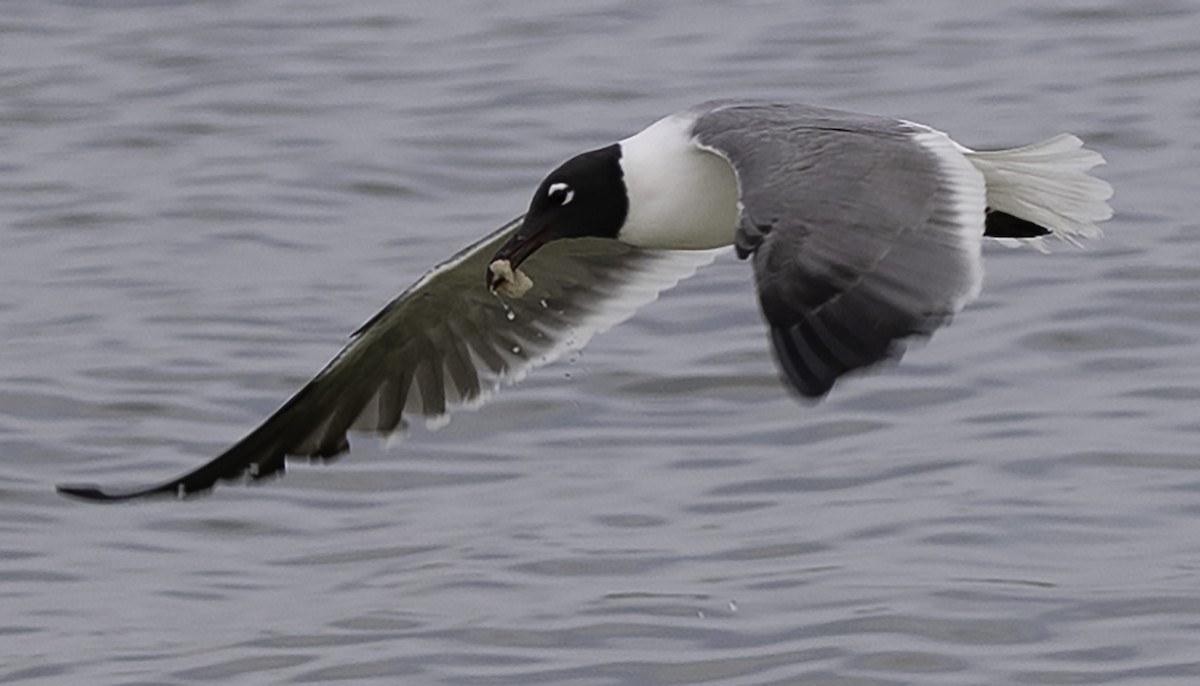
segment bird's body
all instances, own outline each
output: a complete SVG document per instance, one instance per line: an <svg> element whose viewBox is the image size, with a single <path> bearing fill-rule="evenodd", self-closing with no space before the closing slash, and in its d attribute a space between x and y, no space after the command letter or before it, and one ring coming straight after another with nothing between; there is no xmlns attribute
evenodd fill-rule
<svg viewBox="0 0 1200 686"><path fill-rule="evenodd" d="M280 473L288 456L332 458L348 450L348 429L394 433L414 414L437 420L455 406L477 404L498 388L616 324L731 245L753 264L760 302L777 358L791 387L805 397L823 397L845 373L899 356L906 337L928 335L976 297L982 284L981 245L984 237L1039 240L1049 235L1073 242L1099 234L1094 223L1110 217L1108 184L1085 173L1103 159L1069 135L1013 150L976 153L938 131L912 122L792 104L714 100L670 116L621 142L574 156L544 179L524 215L434 268L355 333L348 347L267 421L210 463L182 477L154 487L111 492L92 486L62 486L60 492L87 499L112 501L161 494L185 495L208 490L218 481ZM524 265L533 283L522 298L502 298L494 293L498 260L507 268Z"/></svg>
<svg viewBox="0 0 1200 686"><path fill-rule="evenodd" d="M731 245L734 239L738 218L739 193L737 176L730 164L717 154L693 144L691 128L695 122L694 118L684 115L675 115L661 120L635 135L620 142L622 167L629 200L629 213L617 236L618 240L643 248L678 250L712 249Z"/></svg>

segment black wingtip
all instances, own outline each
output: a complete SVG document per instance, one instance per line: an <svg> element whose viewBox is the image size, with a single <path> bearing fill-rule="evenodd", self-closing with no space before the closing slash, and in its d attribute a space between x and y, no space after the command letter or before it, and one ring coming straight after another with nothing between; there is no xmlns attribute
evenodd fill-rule
<svg viewBox="0 0 1200 686"><path fill-rule="evenodd" d="M889 332L872 331L868 333L848 327L842 323L832 307L816 312L802 313L796 321L783 326L772 325L770 331L776 359L791 388L800 399L812 404L817 403L829 393L840 378L855 371L875 366L889 359L898 360L905 351L905 337L927 335L925 323L895 327Z"/></svg>
<svg viewBox="0 0 1200 686"><path fill-rule="evenodd" d="M986 214L985 227L985 236L996 238L1007 238L1026 239L1049 235L1051 231L1037 224L1010 214L989 208Z"/></svg>
<svg viewBox="0 0 1200 686"><path fill-rule="evenodd" d="M56 490L60 495L89 501L110 502L122 499L102 490L99 486L88 484L84 485L64 484L60 484L56 486Z"/></svg>
<svg viewBox="0 0 1200 686"><path fill-rule="evenodd" d="M121 491L106 490L94 484L58 484L55 489L60 495L90 502L101 502L105 503L118 502L149 497L163 497L174 494L180 498L196 494L200 491L188 492L180 492L176 483L152 488Z"/></svg>

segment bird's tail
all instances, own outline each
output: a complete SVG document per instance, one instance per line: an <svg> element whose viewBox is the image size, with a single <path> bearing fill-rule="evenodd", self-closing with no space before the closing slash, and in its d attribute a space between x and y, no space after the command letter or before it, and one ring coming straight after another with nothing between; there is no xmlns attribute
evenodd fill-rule
<svg viewBox="0 0 1200 686"><path fill-rule="evenodd" d="M1086 172L1105 161L1099 153L1084 148L1081 140L1074 135L1062 134L1047 140L1018 148L995 151L964 151L965 156L985 175L989 213L988 234L995 237L1028 238L1048 234L1075 244L1084 239L1099 237L1102 233L1095 223L1111 218L1113 211L1106 201L1114 194L1110 184ZM1038 232L1021 230L1026 222L1044 230Z"/></svg>

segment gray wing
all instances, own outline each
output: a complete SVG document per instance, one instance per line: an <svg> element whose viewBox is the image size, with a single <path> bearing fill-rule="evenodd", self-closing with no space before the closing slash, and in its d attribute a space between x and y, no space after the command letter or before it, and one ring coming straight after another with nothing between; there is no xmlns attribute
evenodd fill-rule
<svg viewBox="0 0 1200 686"><path fill-rule="evenodd" d="M421 416L436 424L454 407L480 403L499 386L519 379L532 369L586 344L592 336L630 317L635 310L715 258L718 251L647 251L604 239L559 240L542 247L521 267L533 280L533 288L520 299L506 300L487 291L484 278L489 258L521 225L520 217L431 270L358 330L341 353L265 422L214 460L179 478L150 487L108 491L92 485L59 485L60 493L91 500L112 501L158 495L189 495L209 490L221 480L259 479L284 471L286 457L333 459L349 449L347 431L353 429L390 433L403 429L407 417Z"/></svg>
<svg viewBox="0 0 1200 686"><path fill-rule="evenodd" d="M710 103L693 112L695 144L726 158L736 170L741 189L742 212L736 240L739 256L753 258L759 296L778 361L790 382L804 397L824 396L842 374L902 354L902 338L929 334L977 295L982 279L980 252L985 216L985 189L982 176L943 133L906 122L795 105Z"/></svg>

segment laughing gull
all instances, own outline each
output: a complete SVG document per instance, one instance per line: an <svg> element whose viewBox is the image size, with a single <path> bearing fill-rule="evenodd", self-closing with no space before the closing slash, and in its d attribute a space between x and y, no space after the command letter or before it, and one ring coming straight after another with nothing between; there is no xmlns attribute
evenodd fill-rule
<svg viewBox="0 0 1200 686"><path fill-rule="evenodd" d="M1073 243L1099 235L1095 223L1109 218L1110 185L1085 173L1104 159L1070 134L1015 149L985 152L965 148L941 132L913 122L801 105L746 101L712 101L664 118L628 139L575 156L550 173L536 190L527 213L433 268L354 333L350 342L325 368L260 426L208 464L162 485L124 490L68 485L58 491L82 499L110 501L166 494L181 497L210 490L219 480L257 480L284 471L286 457L329 460L349 450L349 429L395 434L415 415L436 422L457 406L480 404L487 396L625 319L730 246L753 266L761 307L782 374L800 396L822 397L843 374L901 356L905 338L929 335L978 295L982 283L981 244L984 237L1031 242L1054 236Z"/></svg>

